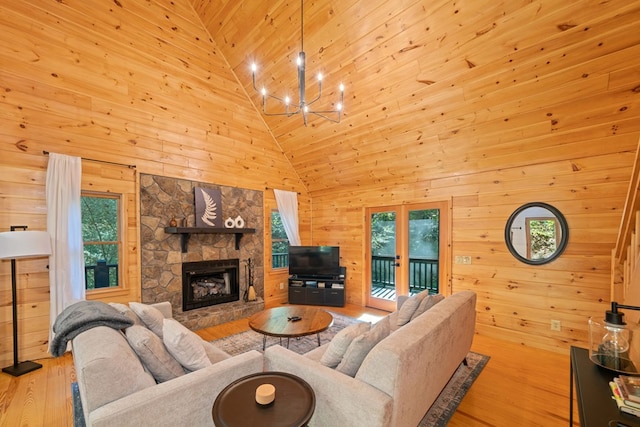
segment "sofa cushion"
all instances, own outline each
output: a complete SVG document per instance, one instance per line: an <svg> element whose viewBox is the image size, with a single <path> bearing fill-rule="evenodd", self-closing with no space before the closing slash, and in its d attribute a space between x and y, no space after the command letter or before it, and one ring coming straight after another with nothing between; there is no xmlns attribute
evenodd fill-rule
<svg viewBox="0 0 640 427"><path fill-rule="evenodd" d="M428 296L428 291L426 290L412 296L405 301L401 306L398 311L397 322L397 326L402 326L410 321L414 313L418 308L423 299Z"/></svg>
<svg viewBox="0 0 640 427"><path fill-rule="evenodd" d="M336 368L342 360L346 351L354 339L370 330L371 324L370 322L361 322L347 326L336 334L331 341L320 359L320 363L331 368Z"/></svg>
<svg viewBox="0 0 640 427"><path fill-rule="evenodd" d="M217 363L224 360L231 358L232 356L227 353L223 350L217 347L216 345L201 339L201 344L202 344L208 359L213 364Z"/></svg>
<svg viewBox="0 0 640 427"><path fill-rule="evenodd" d="M127 340L138 356L141 360L143 364L153 376L155 380L159 383L167 381L182 375L186 372L173 356L169 354L162 341L159 337L144 326L134 325L126 329L125 333Z"/></svg>
<svg viewBox="0 0 640 427"><path fill-rule="evenodd" d="M133 325L144 325L140 318L126 305L121 303L115 303L111 302L109 305L116 309L120 314L124 315L133 321Z"/></svg>
<svg viewBox="0 0 640 427"><path fill-rule="evenodd" d="M342 360L337 367L336 370L352 377L354 377L363 361L374 346L390 334L390 321L388 315L372 327L370 331L355 338L351 343L346 351Z"/></svg>
<svg viewBox="0 0 640 427"><path fill-rule="evenodd" d="M161 338L163 337L163 324L164 316L161 311L154 307L153 306L136 302L130 302L129 306L133 311L149 329Z"/></svg>
<svg viewBox="0 0 640 427"><path fill-rule="evenodd" d="M163 324L163 341L169 353L186 369L190 371L194 371L213 365L209 359L202 343L202 339L196 334L184 326L174 319L164 319Z"/></svg>
<svg viewBox="0 0 640 427"><path fill-rule="evenodd" d="M420 304L411 317L411 321L419 316L439 302L443 300L444 296L440 294L434 295L429 295L424 298L420 303Z"/></svg>

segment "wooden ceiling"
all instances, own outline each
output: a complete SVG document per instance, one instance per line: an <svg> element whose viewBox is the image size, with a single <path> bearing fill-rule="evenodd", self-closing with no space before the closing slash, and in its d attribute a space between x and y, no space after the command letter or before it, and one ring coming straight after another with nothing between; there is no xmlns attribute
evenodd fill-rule
<svg viewBox="0 0 640 427"><path fill-rule="evenodd" d="M573 153L613 135L610 128L612 96L622 109L636 100L628 86L638 76L640 2L636 0L584 1L528 0L394 0L390 1L318 0L304 2L304 47L307 57L307 98L315 96L315 72L325 75L322 101L329 109L338 96L337 87L342 82L346 86L343 122L336 124L314 117L305 128L301 117L262 117L312 195L346 188L398 185L486 170L561 160L555 156L557 146L567 145L562 152ZM259 107L262 98L251 88L251 61L259 64L259 82L280 96L297 92L295 60L300 49L300 3L295 0L190 0L215 42L253 103ZM620 127L625 125L625 116L616 118Z"/></svg>

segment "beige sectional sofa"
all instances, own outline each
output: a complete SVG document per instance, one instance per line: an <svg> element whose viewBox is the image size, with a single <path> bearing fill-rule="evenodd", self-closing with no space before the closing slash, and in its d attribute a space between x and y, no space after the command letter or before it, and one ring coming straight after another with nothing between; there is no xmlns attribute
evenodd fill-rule
<svg viewBox="0 0 640 427"><path fill-rule="evenodd" d="M446 298L402 326L398 326L398 318L402 313L402 304L408 301L404 298L399 299L399 309L379 322L381 328L390 328L389 333L370 350L356 371L354 377L320 363L331 343L326 344L304 355L299 355L280 346L269 347L265 352L265 370L282 371L299 376L308 382L316 393L316 408L309 426L354 426L383 427L416 426L431 406L468 353L474 336L476 294L470 291L462 291Z"/></svg>
<svg viewBox="0 0 640 427"><path fill-rule="evenodd" d="M217 352L215 363L158 384L129 343L124 333L111 327L97 326L81 333L72 339L72 349L78 385L87 426L155 426L213 426L212 411L213 402L223 388L237 379L263 370L263 355L254 350L234 357ZM172 318L170 303L153 304L165 318Z"/></svg>
<svg viewBox="0 0 640 427"><path fill-rule="evenodd" d="M443 299L430 308L424 304L430 297L418 304L417 297L399 297L398 310L378 322L365 334L361 326L354 326L361 338L374 336L375 343L356 364L347 362L347 354L356 346L350 345L333 368L324 365L334 356L338 336L328 343L304 355L299 355L280 346L269 347L263 355L254 350L232 357L220 350L205 354L214 364L158 382L158 374L140 353L140 349L117 328L97 326L80 333L72 339L72 349L78 384L87 426L188 426L213 426L211 405L225 386L244 376L265 370L288 372L305 379L316 393L316 408L309 426L356 426L383 427L416 426L425 414L469 351L474 333L476 294L465 290ZM157 324L167 324L172 315L169 302L151 305L161 311L159 323L146 325L158 334ZM143 331L132 326L126 332ZM186 352L188 356L193 352L190 347ZM342 337L347 336L345 327ZM420 314L420 308L427 310Z"/></svg>

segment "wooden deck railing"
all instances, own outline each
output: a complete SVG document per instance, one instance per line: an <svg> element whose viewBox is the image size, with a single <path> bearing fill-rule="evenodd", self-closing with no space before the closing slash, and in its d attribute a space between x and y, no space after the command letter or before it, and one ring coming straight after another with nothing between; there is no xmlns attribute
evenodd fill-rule
<svg viewBox="0 0 640 427"><path fill-rule="evenodd" d="M409 286L411 294L427 290L431 293L438 293L438 259L409 258ZM371 269L372 287L395 287L395 258L383 256L372 256Z"/></svg>

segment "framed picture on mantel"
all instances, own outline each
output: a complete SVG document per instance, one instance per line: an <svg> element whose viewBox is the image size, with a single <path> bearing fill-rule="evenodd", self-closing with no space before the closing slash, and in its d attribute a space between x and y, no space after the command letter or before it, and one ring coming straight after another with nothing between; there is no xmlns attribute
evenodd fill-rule
<svg viewBox="0 0 640 427"><path fill-rule="evenodd" d="M195 227L214 227L219 228L223 227L222 217L221 194L220 190L195 187L194 189L195 205Z"/></svg>

